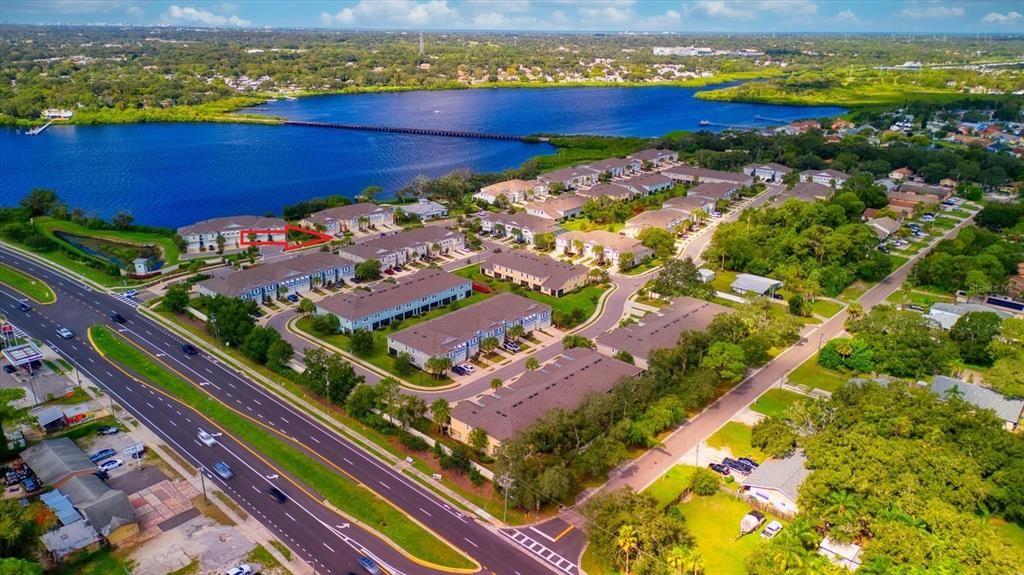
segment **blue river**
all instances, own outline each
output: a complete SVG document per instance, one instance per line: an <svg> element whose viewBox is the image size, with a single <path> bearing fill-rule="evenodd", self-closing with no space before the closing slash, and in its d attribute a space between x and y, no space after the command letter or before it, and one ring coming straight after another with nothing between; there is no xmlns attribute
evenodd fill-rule
<svg viewBox="0 0 1024 575"><path fill-rule="evenodd" d="M553 153L554 147L543 144L300 127L235 124L140 124L100 126L55 126L32 138L11 129L0 129L0 205L14 205L30 188L53 188L67 204L106 218L121 210L131 212L139 224L177 226L207 218L232 214L279 212L282 206L307 198L332 194L353 196L367 186L378 185L392 193L420 174L435 177L461 167L480 172L499 171L518 166L534 155ZM314 97L271 102L248 111L299 120L330 121L389 126L448 129L522 135L544 133L656 136L675 130L698 130L700 120L737 125L763 125L842 114L844 109L833 107L800 107L712 102L694 99L695 89L668 87L641 88L567 88L434 91Z"/></svg>

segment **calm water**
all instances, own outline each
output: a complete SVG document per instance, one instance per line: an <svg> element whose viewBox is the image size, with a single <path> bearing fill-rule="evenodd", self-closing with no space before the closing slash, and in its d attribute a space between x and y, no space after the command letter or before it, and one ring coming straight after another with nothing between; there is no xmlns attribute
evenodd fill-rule
<svg viewBox="0 0 1024 575"><path fill-rule="evenodd" d="M354 195L368 185L379 185L392 192L419 174L438 176L458 167L491 172L517 166L533 155L552 152L550 145L294 127L216 124L151 124L84 127L55 127L34 138L21 135L14 130L0 130L0 205L12 205L32 187L53 187L67 203L107 217L122 209L134 213L137 222L153 225L176 226L206 218L237 213L279 212L283 205L314 196L332 194ZM639 89L589 88L474 90L331 96L268 103L256 112L298 119L416 127L435 127L517 134L545 132L656 136L677 129L697 129L701 119L730 124L765 124L753 118L755 114L784 121L842 113L841 108L807 108L706 102L692 98L693 89L660 87Z"/></svg>

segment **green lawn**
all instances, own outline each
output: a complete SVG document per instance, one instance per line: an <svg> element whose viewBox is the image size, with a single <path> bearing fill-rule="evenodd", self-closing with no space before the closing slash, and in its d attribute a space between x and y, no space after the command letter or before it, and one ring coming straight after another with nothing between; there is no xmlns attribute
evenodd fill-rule
<svg viewBox="0 0 1024 575"><path fill-rule="evenodd" d="M11 287L39 303L46 304L56 301L56 296L49 286L42 281L20 271L0 263L0 282Z"/></svg>
<svg viewBox="0 0 1024 575"><path fill-rule="evenodd" d="M818 299L813 303L812 308L814 313L827 318L830 318L842 310L842 305L833 301L821 299Z"/></svg>
<svg viewBox="0 0 1024 575"><path fill-rule="evenodd" d="M1024 527L997 517L990 517L989 522L995 529L999 533L1012 545L1019 547L1024 547Z"/></svg>
<svg viewBox="0 0 1024 575"><path fill-rule="evenodd" d="M75 440L95 436L101 427L114 426L124 429L113 416L106 416L73 426L61 432L53 434L48 436L49 439L65 437Z"/></svg>
<svg viewBox="0 0 1024 575"><path fill-rule="evenodd" d="M737 539L741 518L752 509L748 504L724 493L720 493L709 497L694 496L689 502L678 504L677 508L683 513L690 531L696 540L697 547L703 559L706 573L717 575L745 575L746 571L744 564L747 557L758 547L767 542L757 532L749 534ZM766 523L778 519L769 514L766 514Z"/></svg>
<svg viewBox="0 0 1024 575"><path fill-rule="evenodd" d="M653 258L648 261L626 271L621 273L628 276L633 276L642 274L658 267L663 264L659 258Z"/></svg>
<svg viewBox="0 0 1024 575"><path fill-rule="evenodd" d="M559 225L564 229L570 231L580 231L585 232L589 231L602 230L617 233L624 227L623 223L598 224L591 221L585 217L578 217L563 222Z"/></svg>
<svg viewBox="0 0 1024 575"><path fill-rule="evenodd" d="M788 377L788 383L795 385L802 385L814 389L820 389L833 392L843 385L853 376L823 367L818 364L818 354L815 354L791 372Z"/></svg>
<svg viewBox="0 0 1024 575"><path fill-rule="evenodd" d="M665 507L677 499L689 485L692 476L697 468L693 466L685 465L676 465L671 468L661 477L648 487L645 492L653 497L658 502L660 507Z"/></svg>
<svg viewBox="0 0 1024 575"><path fill-rule="evenodd" d="M771 389L764 394L751 405L751 409L756 412L772 417L782 417L786 409L792 404L806 397L806 396L787 390L777 389Z"/></svg>
<svg viewBox="0 0 1024 575"><path fill-rule="evenodd" d="M472 568L472 562L385 501L367 489L317 461L311 456L269 432L262 426L234 411L157 363L144 353L103 326L94 326L89 330L91 340L104 357L121 364L218 423L226 432L252 446L258 445L263 455L305 482L333 505L382 533L392 541L419 559L440 565L455 568Z"/></svg>
<svg viewBox="0 0 1024 575"><path fill-rule="evenodd" d="M164 257L165 265L172 265L178 263L180 254L179 248L171 236L152 233L114 230L99 230L91 229L73 222L45 217L35 219L36 226L46 235L59 242L63 242L52 233L59 230L77 236L98 238L118 242L136 244L154 244L160 247Z"/></svg>
<svg viewBox="0 0 1024 575"><path fill-rule="evenodd" d="M843 290L836 298L851 303L856 302L870 287L862 281L858 280Z"/></svg>
<svg viewBox="0 0 1024 575"><path fill-rule="evenodd" d="M732 293L731 286L739 272L715 269L715 277L711 283L716 290L728 293Z"/></svg>
<svg viewBox="0 0 1024 575"><path fill-rule="evenodd" d="M953 302L954 298L950 295L937 293L926 292L918 290L914 290L905 293L903 290L898 290L887 296L886 301L896 304L916 304L928 308L936 302Z"/></svg>
<svg viewBox="0 0 1024 575"><path fill-rule="evenodd" d="M325 342L352 353L364 361L412 384L427 387L435 387L451 384L452 380L448 377L439 378L417 369L406 375L401 375L395 370L395 359L387 354L387 335L395 332L387 328L373 332L375 345L372 354L356 354L351 351L351 338L345 334L337 334L322 336L312 331L312 318L300 318L294 326L300 331L314 338ZM400 329L404 329L410 325L412 320L403 320Z"/></svg>
<svg viewBox="0 0 1024 575"><path fill-rule="evenodd" d="M112 551L106 549L90 553L80 552L69 557L52 573L56 575L131 575L131 563L116 557Z"/></svg>
<svg viewBox="0 0 1024 575"><path fill-rule="evenodd" d="M510 283L486 276L481 272L479 264L457 269L453 273L489 287L496 293L511 291L538 302L550 305L554 311L558 311L564 314L569 314L576 308L582 309L585 318L591 317L596 309L601 296L610 287L604 284L590 285L561 297L554 297L524 288L515 290Z"/></svg>
<svg viewBox="0 0 1024 575"><path fill-rule="evenodd" d="M732 453L733 457L750 457L758 461L762 461L766 458L765 454L751 445L752 426L738 422L730 421L718 431L707 439L706 443L710 447L718 449L726 448Z"/></svg>
<svg viewBox="0 0 1024 575"><path fill-rule="evenodd" d="M904 265L911 258L907 257L894 255L890 254L888 257L892 263L892 269L895 270Z"/></svg>

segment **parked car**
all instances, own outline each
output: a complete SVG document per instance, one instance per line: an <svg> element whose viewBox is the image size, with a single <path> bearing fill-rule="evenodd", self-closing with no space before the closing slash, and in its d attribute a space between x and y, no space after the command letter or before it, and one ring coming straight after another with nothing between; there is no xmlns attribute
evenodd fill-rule
<svg viewBox="0 0 1024 575"><path fill-rule="evenodd" d="M66 339L71 339L75 336L70 330L64 327L58 327L57 333L61 338Z"/></svg>
<svg viewBox="0 0 1024 575"><path fill-rule="evenodd" d="M29 366L31 370L38 370L42 368L42 364L41 361L37 360L33 360L29 362Z"/></svg>
<svg viewBox="0 0 1024 575"><path fill-rule="evenodd" d="M98 435L104 436L111 435L115 435L119 433L120 429L114 426L103 426L98 431Z"/></svg>
<svg viewBox="0 0 1024 575"><path fill-rule="evenodd" d="M23 301L20 301L17 306L20 311L25 312L31 311L31 306L27 303Z"/></svg>
<svg viewBox="0 0 1024 575"><path fill-rule="evenodd" d="M750 458L746 457L741 457L737 460L748 465L756 469L759 465L756 461Z"/></svg>
<svg viewBox="0 0 1024 575"><path fill-rule="evenodd" d="M772 521L761 531L761 536L767 539L771 539L781 531L783 527L781 523L777 521Z"/></svg>
<svg viewBox="0 0 1024 575"><path fill-rule="evenodd" d="M31 492L35 491L40 488L39 482L33 477L26 477L23 481L24 488L27 492Z"/></svg>
<svg viewBox="0 0 1024 575"><path fill-rule="evenodd" d="M294 294L288 294L286 297L287 300L293 303L297 303L299 299L297 295L293 293Z"/></svg>
<svg viewBox="0 0 1024 575"><path fill-rule="evenodd" d="M730 475L730 470L727 466L717 463L709 463L709 468L718 473L724 475Z"/></svg>
<svg viewBox="0 0 1024 575"><path fill-rule="evenodd" d="M451 368L451 371L458 375L468 375L468 373L460 366L456 365Z"/></svg>
<svg viewBox="0 0 1024 575"><path fill-rule="evenodd" d="M108 472L121 466L125 463L122 459L111 459L106 461L99 465L99 470L106 472Z"/></svg>
<svg viewBox="0 0 1024 575"><path fill-rule="evenodd" d="M124 292L124 296L130 298L132 298L136 296L138 292L134 289L131 289Z"/></svg>
<svg viewBox="0 0 1024 575"><path fill-rule="evenodd" d="M475 367L470 364L466 363L465 363L458 366L460 367L469 374L471 374L475 371Z"/></svg>
<svg viewBox="0 0 1024 575"><path fill-rule="evenodd" d="M116 313L112 313L110 317L112 321L116 322L117 323L125 323L125 318L121 315L120 314L115 312Z"/></svg>
<svg viewBox="0 0 1024 575"><path fill-rule="evenodd" d="M113 457L118 452L111 448L107 448L96 452L89 456L90 461L96 463L108 458Z"/></svg>
<svg viewBox="0 0 1024 575"><path fill-rule="evenodd" d="M926 311L925 310L923 306L916 304L910 304L906 306L906 307L911 310L922 312Z"/></svg>
<svg viewBox="0 0 1024 575"><path fill-rule="evenodd" d="M889 254L891 251L889 248L883 245L881 245L877 247L878 251L879 251L885 254Z"/></svg>
<svg viewBox="0 0 1024 575"><path fill-rule="evenodd" d="M516 353L520 351L520 346L516 343L512 341L506 341L503 346L507 350L511 352Z"/></svg>
<svg viewBox="0 0 1024 575"><path fill-rule="evenodd" d="M93 474L99 478L103 481L105 481L109 479L109 473L97 469Z"/></svg>
<svg viewBox="0 0 1024 575"><path fill-rule="evenodd" d="M269 488L268 493L271 497L279 503L284 503L287 501L287 497L281 490L273 486Z"/></svg>
<svg viewBox="0 0 1024 575"><path fill-rule="evenodd" d="M199 441L208 446L212 446L217 443L216 439L210 434L203 430L199 430L198 435Z"/></svg>
<svg viewBox="0 0 1024 575"><path fill-rule="evenodd" d="M181 346L182 351L188 355L198 355L199 351L196 347L191 344L186 343Z"/></svg>
<svg viewBox="0 0 1024 575"><path fill-rule="evenodd" d="M784 300L784 296L782 294L776 293L772 293L771 296L773 299L778 300Z"/></svg>
<svg viewBox="0 0 1024 575"><path fill-rule="evenodd" d="M232 470L227 464L222 461L218 461L213 464L212 468L222 479L227 480L231 479L234 475Z"/></svg>
<svg viewBox="0 0 1024 575"><path fill-rule="evenodd" d="M744 475L748 475L752 471L751 467L743 463L731 458L726 458L722 460L722 464Z"/></svg>
<svg viewBox="0 0 1024 575"><path fill-rule="evenodd" d="M382 575L382 571L372 559L365 557L359 557L358 561L363 568L372 575Z"/></svg>
<svg viewBox="0 0 1024 575"><path fill-rule="evenodd" d="M252 575L253 571L251 567L247 564L241 564L227 570L224 575Z"/></svg>
<svg viewBox="0 0 1024 575"><path fill-rule="evenodd" d="M8 364L3 365L3 370L5 373L12 374L16 372L16 368L12 365Z"/></svg>

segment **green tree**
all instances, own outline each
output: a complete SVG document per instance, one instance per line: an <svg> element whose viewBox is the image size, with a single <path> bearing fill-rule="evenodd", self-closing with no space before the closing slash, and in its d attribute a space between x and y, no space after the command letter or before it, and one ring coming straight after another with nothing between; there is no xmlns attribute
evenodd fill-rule
<svg viewBox="0 0 1024 575"><path fill-rule="evenodd" d="M436 424L438 434L442 432L445 425L447 425L451 414L451 408L449 402L443 398L438 398L430 404L431 419Z"/></svg>
<svg viewBox="0 0 1024 575"><path fill-rule="evenodd" d="M744 376L746 367L743 349L738 345L720 341L712 344L702 362L702 366L715 372L720 379L735 383L740 381Z"/></svg>
<svg viewBox="0 0 1024 575"><path fill-rule="evenodd" d="M257 363L262 364L266 364L268 359L268 353L271 346L274 342L281 340L280 334L274 328L267 328L260 326L255 326L250 331L242 343L241 348L242 352L248 357Z"/></svg>
<svg viewBox="0 0 1024 575"><path fill-rule="evenodd" d="M540 364L538 360L535 357L531 356L526 359L525 364L525 369L529 371L533 371L539 368Z"/></svg>
<svg viewBox="0 0 1024 575"><path fill-rule="evenodd" d="M170 311L177 313L182 313L189 304L189 288L187 284L182 283L173 285L168 288L163 301L163 306Z"/></svg>
<svg viewBox="0 0 1024 575"><path fill-rule="evenodd" d="M340 319L336 315L329 313L317 314L313 316L312 328L315 333L321 335L329 335L337 333L340 329Z"/></svg>
<svg viewBox="0 0 1024 575"><path fill-rule="evenodd" d="M362 356L366 356L371 355L374 351L376 342L372 332L366 329L356 329L350 335L351 349L353 353Z"/></svg>
<svg viewBox="0 0 1024 575"><path fill-rule="evenodd" d="M305 315L310 316L316 312L316 305L313 301L309 299L304 298L299 301L298 307L299 311Z"/></svg>
<svg viewBox="0 0 1024 575"><path fill-rule="evenodd" d="M10 403L23 399L26 395L25 389L20 387L13 387L11 388L0 388L0 432L3 432L4 424L9 421L19 418L24 415L25 410L13 407ZM6 454L8 450L6 441L0 441L0 455ZM0 437L4 437L1 433Z"/></svg>
<svg viewBox="0 0 1024 575"><path fill-rule="evenodd" d="M671 232L658 228L652 227L648 227L641 230L636 238L645 246L654 250L656 257L666 262L675 254L675 238Z"/></svg>
<svg viewBox="0 0 1024 575"><path fill-rule="evenodd" d="M633 525L626 524L621 526L618 530L616 534L615 544L624 566L624 573L629 574L630 570L629 565L632 558L639 551L639 541L636 529Z"/></svg>
<svg viewBox="0 0 1024 575"><path fill-rule="evenodd" d="M482 428L474 428L469 434L468 441L470 446L477 452L482 452L487 446L489 442L487 432Z"/></svg>
<svg viewBox="0 0 1024 575"><path fill-rule="evenodd" d="M621 271L626 271L635 267L635 256L633 252L623 252L619 254L618 261L618 269Z"/></svg>
<svg viewBox="0 0 1024 575"><path fill-rule="evenodd" d="M372 281L380 278L382 266L380 261L375 259L369 259L362 262L357 263L355 267L354 274L355 278L361 281Z"/></svg>
<svg viewBox="0 0 1024 575"><path fill-rule="evenodd" d="M225 345L238 347L255 327L255 318L254 314L258 305L252 301L218 295L206 299L207 323L207 332L214 336Z"/></svg>
<svg viewBox="0 0 1024 575"><path fill-rule="evenodd" d="M19 558L29 560L35 559L35 552L39 544L40 526L34 515L40 511L38 506L22 506L17 499L2 499L0 503L0 557Z"/></svg>
<svg viewBox="0 0 1024 575"><path fill-rule="evenodd" d="M42 575L43 571L42 566L34 561L23 559L9 557L0 559L0 575Z"/></svg>
<svg viewBox="0 0 1024 575"><path fill-rule="evenodd" d="M25 196L21 199L20 204L24 209L28 211L28 216L32 217L44 215L48 215L60 202L56 192L50 189L42 188L34 188Z"/></svg>
<svg viewBox="0 0 1024 575"><path fill-rule="evenodd" d="M490 387L492 391L496 391L502 387L503 383L503 381L499 378L493 378L490 383Z"/></svg>
<svg viewBox="0 0 1024 575"><path fill-rule="evenodd" d="M266 355L266 365L276 370L280 370L286 367L294 354L293 346L289 342L282 339L278 338L269 345Z"/></svg>
<svg viewBox="0 0 1024 575"><path fill-rule="evenodd" d="M762 420L753 427L751 445L772 457L782 457L790 453L796 445L797 437L793 429L782 420L774 417L770 417Z"/></svg>
<svg viewBox="0 0 1024 575"><path fill-rule="evenodd" d="M573 334L568 334L563 337L562 344L566 349L581 348L593 349L597 346L593 341L585 337Z"/></svg>
<svg viewBox="0 0 1024 575"><path fill-rule="evenodd" d="M547 232L542 232L534 234L533 241L534 245L538 250L546 252L552 250L555 245L555 241L554 234Z"/></svg>
<svg viewBox="0 0 1024 575"><path fill-rule="evenodd" d="M481 340L479 345L480 349L485 355L489 355L496 349L497 349L500 343L497 337L489 336L482 339Z"/></svg>
<svg viewBox="0 0 1024 575"><path fill-rule="evenodd" d="M691 477L689 487L696 494L702 496L708 496L713 495L718 492L720 484L720 479L717 473L707 468L697 468Z"/></svg>
<svg viewBox="0 0 1024 575"><path fill-rule="evenodd" d="M992 344L999 331L1002 319L994 312L970 312L960 317L949 331L949 336L959 347L961 358L967 363L984 366L991 366L995 359L992 350Z"/></svg>
<svg viewBox="0 0 1024 575"><path fill-rule="evenodd" d="M395 372L401 376L406 376L412 374L415 368L411 354L407 352L400 352L394 359Z"/></svg>
<svg viewBox="0 0 1024 575"><path fill-rule="evenodd" d="M420 419L424 417L427 411L427 406L425 402L418 397L413 395L403 394L395 411L395 415L401 424L403 429L414 426Z"/></svg>
<svg viewBox="0 0 1024 575"><path fill-rule="evenodd" d="M123 211L119 211L112 217L111 222L114 227L119 230L125 230L129 229L134 221L134 216L129 212Z"/></svg>
<svg viewBox="0 0 1024 575"><path fill-rule="evenodd" d="M346 400L345 405L346 411L354 417L362 419L371 413L373 409L377 407L380 400L380 395L375 386L363 385L359 385L351 392Z"/></svg>
<svg viewBox="0 0 1024 575"><path fill-rule="evenodd" d="M664 297L673 297L688 296L705 299L709 299L714 294L714 288L709 284L703 282L697 267L689 257L683 260L673 259L668 259L664 261L657 275L650 285L652 291Z"/></svg>
<svg viewBox="0 0 1024 575"><path fill-rule="evenodd" d="M510 327L506 330L506 337L514 342L518 342L525 334L525 330L521 324L517 324Z"/></svg>
<svg viewBox="0 0 1024 575"><path fill-rule="evenodd" d="M443 356L435 356L428 359L425 366L428 372L439 378L443 377L446 372L452 367L453 363L450 357Z"/></svg>

